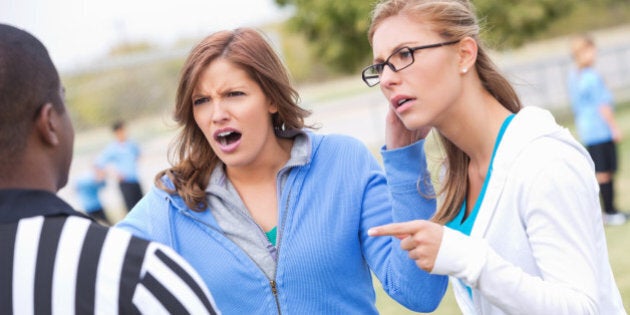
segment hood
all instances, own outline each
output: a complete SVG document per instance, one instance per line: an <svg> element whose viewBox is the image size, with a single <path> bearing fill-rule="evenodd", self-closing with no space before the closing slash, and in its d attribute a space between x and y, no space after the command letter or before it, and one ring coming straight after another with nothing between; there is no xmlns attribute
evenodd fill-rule
<svg viewBox="0 0 630 315"><path fill-rule="evenodd" d="M506 131L496 154L494 164L495 166L512 164L521 153L525 149L534 142L542 138L549 137L574 148L590 159L590 157L584 147L574 137L567 128L558 125L553 116L549 111L538 107L529 106L522 109L519 112L514 118Z"/></svg>
<svg viewBox="0 0 630 315"><path fill-rule="evenodd" d="M497 150L492 165L492 173L482 205L470 235L484 235L487 230L497 208L498 203L504 192L507 182L511 179L510 175L511 171L516 169L527 172L529 166L518 160L524 156L533 157L532 154L556 154L552 152L539 151L557 147L559 149L563 146L573 149L589 161L594 173L594 168L590 156L586 150L572 135L568 129L557 124L552 114L547 110L535 107L525 107L516 114L505 132ZM543 162L549 156L539 156ZM549 142L544 146L537 146L542 142ZM535 151L526 152L534 146Z"/></svg>

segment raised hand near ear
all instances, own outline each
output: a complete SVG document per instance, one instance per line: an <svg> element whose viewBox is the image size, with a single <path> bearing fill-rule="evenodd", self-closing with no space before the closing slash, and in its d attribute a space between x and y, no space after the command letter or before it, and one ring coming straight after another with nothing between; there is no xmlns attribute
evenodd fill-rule
<svg viewBox="0 0 630 315"><path fill-rule="evenodd" d="M415 130L410 130L406 128L400 119L391 108L388 111L386 118L386 129L385 136L386 148L389 150L406 146L426 137L430 131L432 127L425 127Z"/></svg>

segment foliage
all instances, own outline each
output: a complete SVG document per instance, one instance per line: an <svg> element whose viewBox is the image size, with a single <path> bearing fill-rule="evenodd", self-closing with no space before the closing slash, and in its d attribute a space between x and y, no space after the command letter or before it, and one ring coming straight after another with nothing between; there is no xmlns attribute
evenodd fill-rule
<svg viewBox="0 0 630 315"><path fill-rule="evenodd" d="M475 5L477 10L478 16L485 19L487 31L486 38L495 43L501 43L501 48L511 48L519 46L529 39L546 30L555 20L566 15L570 14L572 10L580 0L513 0L507 1L485 0L476 0Z"/></svg>
<svg viewBox="0 0 630 315"><path fill-rule="evenodd" d="M63 75L62 79L66 90L66 104L70 109L75 127L79 129L83 129L110 124L113 120L120 119L130 120L148 114L152 115L168 107L174 102L179 70L182 60L162 61L158 62L116 66L105 69L70 75Z"/></svg>
<svg viewBox="0 0 630 315"><path fill-rule="evenodd" d="M543 32L532 38L534 40L563 36L572 33L581 33L626 24L630 21L630 1L608 0L591 0L588 5L576 5L571 14L567 15L556 20Z"/></svg>
<svg viewBox="0 0 630 315"><path fill-rule="evenodd" d="M151 51L155 49L155 47L152 43L145 41L140 41L138 42L124 42L112 47L108 53L109 56L120 56Z"/></svg>
<svg viewBox="0 0 630 315"><path fill-rule="evenodd" d="M295 13L289 21L290 29L304 35L320 60L335 70L346 73L352 73L369 62L371 50L366 36L370 21L369 16L374 5L373 1L302 0L275 0L278 5L292 7ZM537 38L558 20L570 15L578 7L605 6L611 8L627 7L627 0L592 0L587 3L579 0L475 0L474 4L485 31L482 36L495 47L501 49L515 48L530 40ZM565 34L575 30L570 28L565 30Z"/></svg>
<svg viewBox="0 0 630 315"><path fill-rule="evenodd" d="M107 59L95 61L93 69L84 69L79 73L61 73L66 90L67 101L76 129L84 129L111 124L112 120L119 118L132 119L143 116L168 113L172 107L180 68L189 49L198 42L199 38L187 38L168 50L168 54L155 50L156 46L146 43L124 43L113 49ZM323 82L346 73L353 73L356 78L357 69L369 63L371 56L366 34L373 0L361 1L303 0L274 0L279 4L293 6L295 15L288 25L280 23L270 26L270 31L278 34L279 46L284 59L297 84ZM530 41L565 35L574 32L588 31L623 24L630 20L630 2L626 0L592 0L582 1L567 8L568 12L561 14L543 29L538 29L536 34L519 34ZM485 0L473 0L481 9L499 14L517 14L520 9L507 10L508 5L501 1ZM488 25L486 33L495 33L502 25L494 23ZM495 42L507 42L511 40L497 36L488 38ZM310 22L296 22L299 16L308 14ZM545 0L531 0L529 7L534 7ZM487 15L484 20L491 21L498 19ZM557 0L562 3L566 3L580 0ZM502 36L512 37L511 33L504 32ZM514 4L521 1L509 0ZM483 17L485 13L477 12Z"/></svg>
<svg viewBox="0 0 630 315"><path fill-rule="evenodd" d="M307 0L275 0L280 6L292 5L296 13L289 21L289 26L293 31L302 33L311 44L311 47L323 62L336 70L347 73L355 70L366 63L369 58L370 47L366 35L369 24L370 11L373 5L370 1Z"/></svg>
<svg viewBox="0 0 630 315"><path fill-rule="evenodd" d="M260 28L261 30L277 41L273 43L276 47L289 71L293 81L296 83L310 83L319 82L331 79L335 76L328 67L322 63L322 60L315 55L316 53L309 45L308 41L302 34L290 31L285 23L280 22L266 25Z"/></svg>

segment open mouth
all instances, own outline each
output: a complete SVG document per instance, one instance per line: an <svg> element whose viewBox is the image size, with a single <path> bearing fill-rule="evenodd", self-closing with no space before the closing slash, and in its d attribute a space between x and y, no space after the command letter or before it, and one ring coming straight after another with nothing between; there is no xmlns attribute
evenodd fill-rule
<svg viewBox="0 0 630 315"><path fill-rule="evenodd" d="M218 141L222 146L226 146L236 142L241 139L241 133L234 131L226 131L224 132L218 133L215 138L216 138L217 143Z"/></svg>
<svg viewBox="0 0 630 315"><path fill-rule="evenodd" d="M401 106L409 101L411 101L411 99L402 99L397 102L397 107L400 107Z"/></svg>

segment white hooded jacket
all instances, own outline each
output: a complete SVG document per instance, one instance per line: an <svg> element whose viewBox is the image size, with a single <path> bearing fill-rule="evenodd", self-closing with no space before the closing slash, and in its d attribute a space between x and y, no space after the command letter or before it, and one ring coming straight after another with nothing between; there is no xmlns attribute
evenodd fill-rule
<svg viewBox="0 0 630 315"><path fill-rule="evenodd" d="M470 237L446 227L432 274L449 274L459 306L464 314L626 314L609 264L607 248L593 163L586 150L572 136L568 130L559 126L547 110L527 106L516 115L507 129L495 154L491 176ZM472 289L472 298L464 284Z"/></svg>

